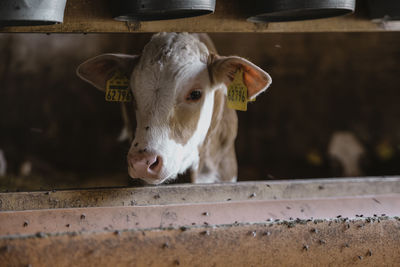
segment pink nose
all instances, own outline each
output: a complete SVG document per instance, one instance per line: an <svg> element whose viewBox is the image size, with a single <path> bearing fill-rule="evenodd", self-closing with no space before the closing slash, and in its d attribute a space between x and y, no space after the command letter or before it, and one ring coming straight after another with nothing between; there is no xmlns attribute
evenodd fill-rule
<svg viewBox="0 0 400 267"><path fill-rule="evenodd" d="M141 153L128 153L128 162L130 169L130 175L134 178L145 178L158 179L160 172L162 168L162 157L155 154Z"/></svg>

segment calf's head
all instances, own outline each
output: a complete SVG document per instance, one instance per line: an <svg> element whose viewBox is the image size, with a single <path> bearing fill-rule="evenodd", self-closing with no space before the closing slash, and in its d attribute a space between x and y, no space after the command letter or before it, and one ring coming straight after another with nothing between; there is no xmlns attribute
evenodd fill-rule
<svg viewBox="0 0 400 267"><path fill-rule="evenodd" d="M240 67L244 72L243 79L248 88L249 98L253 98L266 89L271 84L271 79L268 74L250 62L240 57L221 57L210 53L207 47L194 36L189 34L161 33L153 36L151 40L145 47L141 55L135 56L116 54L104 54L88 60L80 65L77 70L79 76L99 89L104 91L108 80L118 71L126 74L130 79L130 88L134 97L137 128L127 157L129 175L133 178L140 178L151 184L158 184L173 178L191 168L197 169L199 161L199 150L207 135L213 115L214 99L215 90L222 90L226 91L226 87L233 79L235 73Z"/></svg>

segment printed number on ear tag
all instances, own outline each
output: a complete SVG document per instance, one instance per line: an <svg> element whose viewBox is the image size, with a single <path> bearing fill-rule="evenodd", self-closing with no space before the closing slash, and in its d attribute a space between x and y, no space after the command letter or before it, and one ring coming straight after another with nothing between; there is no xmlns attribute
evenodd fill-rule
<svg viewBox="0 0 400 267"><path fill-rule="evenodd" d="M245 111L247 110L247 102L250 101L256 101L254 100L248 100L248 90L243 80L243 71L242 69L238 69L235 74L234 78L232 82L228 87L228 107L236 110Z"/></svg>
<svg viewBox="0 0 400 267"><path fill-rule="evenodd" d="M128 77L119 71L116 71L113 76L107 81L106 86L105 100L107 101L114 102L128 102L132 101L132 94L129 89L129 81Z"/></svg>

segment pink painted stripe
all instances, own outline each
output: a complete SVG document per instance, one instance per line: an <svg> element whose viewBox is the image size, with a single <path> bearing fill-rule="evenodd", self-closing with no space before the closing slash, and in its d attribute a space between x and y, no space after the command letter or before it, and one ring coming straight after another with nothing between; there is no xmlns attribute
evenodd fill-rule
<svg viewBox="0 0 400 267"><path fill-rule="evenodd" d="M326 198L287 200L273 200L194 204L159 205L149 206L117 207L101 207L18 211L12 212L0 212L0 236L15 235L27 235L39 232L48 233L83 231L94 231L172 227L176 227L207 224L212 225L239 223L251 223L264 222L268 219L279 219L286 220L292 218L308 219L312 217L322 219L334 218L338 216L353 218L357 215L371 216L385 214L389 216L400 216L400 194L392 194L384 195L354 197Z"/></svg>

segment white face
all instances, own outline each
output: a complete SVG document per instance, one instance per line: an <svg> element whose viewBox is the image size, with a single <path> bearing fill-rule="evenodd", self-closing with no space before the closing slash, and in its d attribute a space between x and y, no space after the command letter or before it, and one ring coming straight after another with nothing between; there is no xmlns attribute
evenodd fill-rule
<svg viewBox="0 0 400 267"><path fill-rule="evenodd" d="M162 167L156 174L142 175L138 177L132 164L128 164L130 176L134 178L140 178L151 184L159 184L169 179L173 179L191 167L197 168L199 157L198 147L203 143L211 123L214 101L214 91L211 87L207 65L207 58L208 52L206 47L190 35L178 35L181 40L172 42L173 35L168 38L157 38L158 34L145 48L140 60L136 66L131 77L131 86L136 102L136 114L137 126L135 136L130 149L129 154L145 153L159 156L162 160Z"/></svg>

